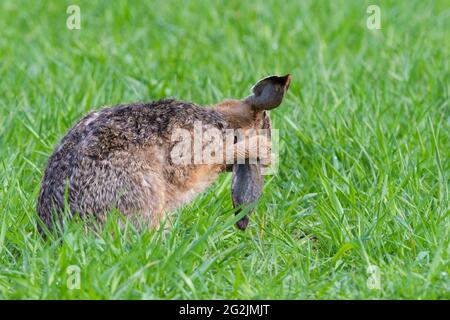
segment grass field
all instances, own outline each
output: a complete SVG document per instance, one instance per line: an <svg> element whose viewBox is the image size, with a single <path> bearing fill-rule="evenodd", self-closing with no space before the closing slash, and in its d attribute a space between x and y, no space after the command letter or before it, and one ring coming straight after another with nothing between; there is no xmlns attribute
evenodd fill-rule
<svg viewBox="0 0 450 320"><path fill-rule="evenodd" d="M173 299L261 299L375 299L450 299L450 207L449 203L450 153L450 50L450 7L447 1L241 1L74 1L4 1L0 5L0 298ZM206 193L175 214L175 223L169 232L137 231L129 225L119 229L114 213L102 230L87 232L79 221L71 222L61 238L44 241L36 231L36 201L46 160L67 130L89 110L123 102L148 101L169 96L208 105L228 97L245 98L252 83L266 75L292 73L293 82L282 106L271 114L275 127L280 130L280 162L278 174L266 178L265 191L246 232L236 230L230 195L230 174L225 174ZM66 28L67 5L78 4L81 10L81 31ZM381 30L369 30L366 26L368 4L378 4L381 10ZM68 286L74 278L73 267L80 270L80 289Z"/></svg>

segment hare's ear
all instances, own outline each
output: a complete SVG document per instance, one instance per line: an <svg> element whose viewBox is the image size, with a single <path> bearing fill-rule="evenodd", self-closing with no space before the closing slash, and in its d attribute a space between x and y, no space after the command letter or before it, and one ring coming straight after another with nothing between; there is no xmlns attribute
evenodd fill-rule
<svg viewBox="0 0 450 320"><path fill-rule="evenodd" d="M253 94L245 99L245 103L246 102L251 105L253 109L258 110L270 110L280 105L283 99L285 92L288 90L291 79L290 73L284 76L272 76L265 78L261 80L253 86L252 90Z"/></svg>
<svg viewBox="0 0 450 320"><path fill-rule="evenodd" d="M255 202L260 198L262 192L264 181L263 177L261 174L261 168L259 164L233 164L232 187L232 200L234 208L237 208L236 215L243 209L242 206L249 206L248 214L242 217L236 224L239 229L245 230L249 221L249 214L253 211Z"/></svg>

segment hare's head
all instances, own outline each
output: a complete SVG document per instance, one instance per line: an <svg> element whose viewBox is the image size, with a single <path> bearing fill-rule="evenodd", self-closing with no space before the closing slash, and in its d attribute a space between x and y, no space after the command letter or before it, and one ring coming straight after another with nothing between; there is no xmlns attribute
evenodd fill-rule
<svg viewBox="0 0 450 320"><path fill-rule="evenodd" d="M244 99L240 100L227 100L214 106L215 110L221 114L231 128L244 133L244 137L250 132L254 130L260 135L264 134L261 129L265 129L270 138L272 132L270 119L268 111L278 107L281 103L290 83L291 77L289 74L284 76L272 76L262 79L253 86L251 95ZM246 163L233 165L232 193L233 205L237 209L236 214L240 212L242 205L248 205L257 201L261 194L263 187L264 180L261 175L261 165ZM248 214L253 210L251 208L247 215L241 218L236 224L239 229L245 230L249 221ZM235 136L236 142L239 135Z"/></svg>
<svg viewBox="0 0 450 320"><path fill-rule="evenodd" d="M258 81L252 88L252 94L246 98L241 100L230 99L222 102L214 106L215 110L222 114L232 128L239 129L260 129L265 128L268 117L266 112L279 106L283 99L285 92L288 90L291 79L290 73L284 76L271 76Z"/></svg>

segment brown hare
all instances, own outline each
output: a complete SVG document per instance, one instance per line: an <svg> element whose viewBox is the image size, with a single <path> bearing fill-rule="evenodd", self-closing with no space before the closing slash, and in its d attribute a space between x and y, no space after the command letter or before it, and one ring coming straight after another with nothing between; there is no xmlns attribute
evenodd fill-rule
<svg viewBox="0 0 450 320"><path fill-rule="evenodd" d="M235 206L253 202L260 196L262 185L260 165L270 163L270 142L267 136L258 135L239 141L234 137L231 144L224 139L229 130L271 129L267 111L280 105L290 82L290 75L280 77L272 76L259 81L252 89L253 94L242 100L228 100L209 107L201 107L192 103L168 99L147 103L126 104L91 112L79 121L63 138L60 144L48 160L37 205L37 212L49 230L52 230L54 222L61 219L65 211L83 216L92 215L102 222L107 212L116 209L133 221L143 219L152 227L159 225L165 214L176 209L203 191L224 171L233 171L233 202ZM180 146L180 135L173 137L176 131L194 135L199 123L201 129L208 127L223 134L220 143L214 142L214 146L225 146L219 162L191 161L180 162L173 152ZM245 229L249 219L245 217L237 223L238 228ZM192 153L182 147L185 159L192 160ZM196 141L188 141L185 146L196 148ZM202 143L199 150L204 151L208 144ZM256 159L261 162L250 164L247 160ZM257 144L262 152L255 152Z"/></svg>

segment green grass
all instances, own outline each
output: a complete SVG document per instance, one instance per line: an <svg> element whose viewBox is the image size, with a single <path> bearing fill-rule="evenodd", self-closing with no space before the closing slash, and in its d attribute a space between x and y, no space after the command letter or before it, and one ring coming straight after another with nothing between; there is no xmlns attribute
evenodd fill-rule
<svg viewBox="0 0 450 320"><path fill-rule="evenodd" d="M367 30L366 23L368 1L186 1L116 1L28 1L4 0L0 6L0 298L58 298L209 299L228 298L321 299L450 298L450 207L449 203L450 153L449 57L450 7L446 1L375 1L381 8L382 30ZM130 224L119 229L116 214L100 230L87 232L80 221L71 222L61 238L45 241L37 234L35 206L45 163L62 136L85 113L100 106L172 96L206 105L231 97L245 97L254 82L268 74L292 73L293 82L283 105L271 114L274 124L280 131L280 164L278 174L267 178L262 198L246 232L235 229L230 192L230 174L222 176L205 194L175 214L175 224L168 233L134 229ZM81 7L82 30L66 29L66 6L75 3ZM68 266L77 265L81 271L80 289L68 289ZM380 289L370 289L367 285L370 264L380 268Z"/></svg>

